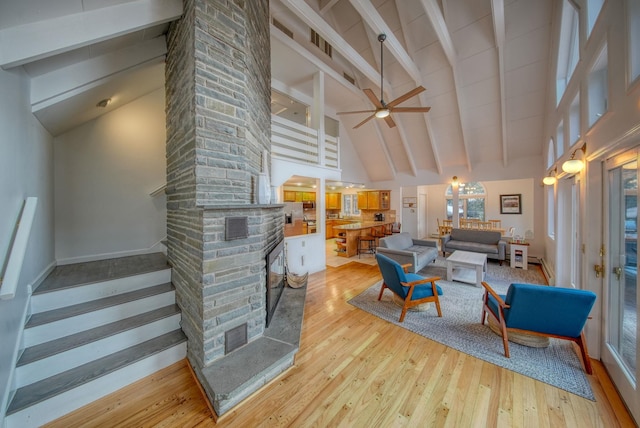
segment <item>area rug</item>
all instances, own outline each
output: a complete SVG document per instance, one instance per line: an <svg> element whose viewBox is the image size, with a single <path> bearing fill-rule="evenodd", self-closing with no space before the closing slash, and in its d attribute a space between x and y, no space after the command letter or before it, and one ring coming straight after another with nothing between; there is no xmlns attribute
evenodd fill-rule
<svg viewBox="0 0 640 428"><path fill-rule="evenodd" d="M509 346L511 357L505 358L501 337L492 332L487 325L480 324L483 289L470 284L441 280L437 283L443 288L443 294L440 298L443 317L439 318L434 306L423 312L408 312L403 323L398 323L401 307L392 301L392 293L386 289L381 301L377 301L381 280L348 302L353 305L398 326L477 358L546 383L582 397L595 401L594 395L579 358L570 342L557 339L550 339L550 345L545 348L533 348L510 342ZM499 266L490 262L485 280L500 294L505 294L510 282L524 282L522 278L528 278L530 283L544 283L544 278L536 266L530 266L528 271L511 269L507 266ZM439 274L446 279L446 272L439 272L444 265L444 260L440 259L421 271L420 275L429 276Z"/></svg>

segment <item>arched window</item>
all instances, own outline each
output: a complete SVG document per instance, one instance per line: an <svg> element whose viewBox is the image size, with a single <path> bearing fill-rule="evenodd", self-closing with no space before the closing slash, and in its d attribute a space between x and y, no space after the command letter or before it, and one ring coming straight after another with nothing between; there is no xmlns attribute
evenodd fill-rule
<svg viewBox="0 0 640 428"><path fill-rule="evenodd" d="M468 183L460 183L458 186L458 202L459 218L468 219L476 219L481 221L485 221L486 203L485 205L486 191L483 185L479 182L472 182ZM453 190L450 184L445 192L447 216L447 219L452 219L453 215Z"/></svg>

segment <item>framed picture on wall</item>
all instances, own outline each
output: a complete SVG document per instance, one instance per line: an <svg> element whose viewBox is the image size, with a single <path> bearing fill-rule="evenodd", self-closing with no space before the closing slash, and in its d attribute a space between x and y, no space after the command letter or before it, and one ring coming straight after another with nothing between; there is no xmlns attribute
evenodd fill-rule
<svg viewBox="0 0 640 428"><path fill-rule="evenodd" d="M500 195L500 214L522 214L521 198L521 194L510 194L508 195Z"/></svg>

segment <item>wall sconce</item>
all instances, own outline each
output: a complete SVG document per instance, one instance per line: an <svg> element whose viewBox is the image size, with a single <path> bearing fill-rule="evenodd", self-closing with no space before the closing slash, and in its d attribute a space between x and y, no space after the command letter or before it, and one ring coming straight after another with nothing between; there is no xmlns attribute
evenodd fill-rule
<svg viewBox="0 0 640 428"><path fill-rule="evenodd" d="M574 174L580 172L584 167L584 161L580 159L575 159L576 152L580 149L583 153L583 156L586 152L586 142L579 149L574 150L569 160L565 161L562 165L562 170L569 174Z"/></svg>
<svg viewBox="0 0 640 428"><path fill-rule="evenodd" d="M458 183L458 178L457 176L453 176L452 179L452 183L453 185L457 185Z"/></svg>
<svg viewBox="0 0 640 428"><path fill-rule="evenodd" d="M544 177L543 179L543 183L546 185L553 185L557 181L556 177L557 171L557 167L554 167L554 169L550 171L549 172L548 176ZM552 174L553 172L553 176Z"/></svg>

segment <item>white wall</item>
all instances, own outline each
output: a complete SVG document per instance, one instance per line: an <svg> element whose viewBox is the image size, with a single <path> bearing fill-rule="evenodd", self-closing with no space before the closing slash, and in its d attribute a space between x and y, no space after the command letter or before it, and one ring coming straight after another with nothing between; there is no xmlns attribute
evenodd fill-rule
<svg viewBox="0 0 640 428"><path fill-rule="evenodd" d="M487 219L500 219L503 230L514 226L518 235L524 236L529 229L533 234L533 239L529 240L530 244L529 255L539 257L544 253L545 232L543 228L544 207L542 187L536 185L536 180L529 178L523 179L480 181L485 187L486 193L485 210ZM446 218L445 192L449 184L438 184L440 185L420 186L421 191L427 192L427 227L429 233L437 233L437 218L441 221ZM500 214L500 196L506 194L521 194L522 214ZM403 230L407 222L404 218Z"/></svg>
<svg viewBox="0 0 640 428"><path fill-rule="evenodd" d="M15 298L8 300L0 300L0 418L2 421L11 385L12 373L20 344L20 336L27 312L29 294L27 289L29 285L36 286L53 267L54 260L53 221L53 185L52 138L31 113L29 97L29 78L19 69L14 71L0 71L0 257L0 272L4 273L6 260L18 217L25 198L33 196L38 197L38 204L26 255Z"/></svg>
<svg viewBox="0 0 640 428"><path fill-rule="evenodd" d="M149 196L151 192L166 182L164 89L160 89L98 118L56 138L54 146L55 160L55 254L59 264L114 257L146 252L153 248L160 248L158 244L166 235L166 199L164 194L155 197Z"/></svg>

